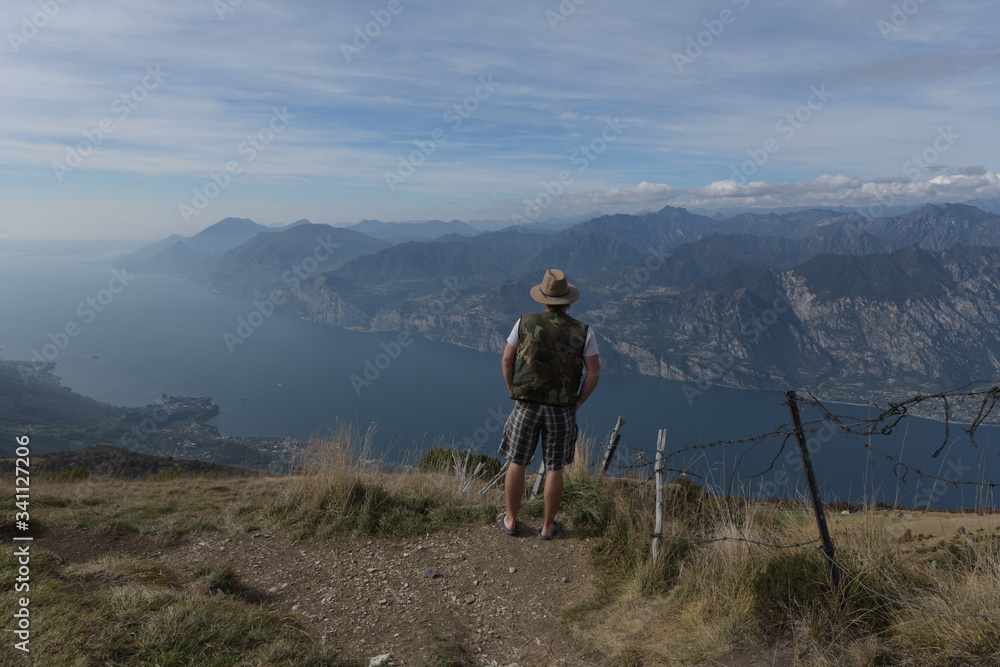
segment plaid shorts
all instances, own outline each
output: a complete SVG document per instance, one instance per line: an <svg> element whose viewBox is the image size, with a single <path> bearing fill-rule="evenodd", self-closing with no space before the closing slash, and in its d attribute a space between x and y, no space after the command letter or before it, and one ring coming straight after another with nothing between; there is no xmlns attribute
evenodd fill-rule
<svg viewBox="0 0 1000 667"><path fill-rule="evenodd" d="M575 447L578 431L573 407L551 406L518 399L503 429L499 453L514 463L527 466L531 463L538 440L541 433L543 461L547 470L559 470L573 463L575 456Z"/></svg>

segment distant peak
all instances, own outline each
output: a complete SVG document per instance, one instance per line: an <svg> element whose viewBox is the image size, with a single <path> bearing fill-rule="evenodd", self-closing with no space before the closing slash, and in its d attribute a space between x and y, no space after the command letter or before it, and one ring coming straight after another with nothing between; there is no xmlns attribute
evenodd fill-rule
<svg viewBox="0 0 1000 667"><path fill-rule="evenodd" d="M227 217L212 225L212 227L225 226L233 226L238 225L243 226L256 225L257 223L250 219L243 218Z"/></svg>

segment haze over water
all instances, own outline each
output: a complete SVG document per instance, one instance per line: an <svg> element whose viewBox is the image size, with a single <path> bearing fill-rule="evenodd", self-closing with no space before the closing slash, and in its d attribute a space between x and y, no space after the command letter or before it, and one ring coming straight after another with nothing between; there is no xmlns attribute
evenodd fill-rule
<svg viewBox="0 0 1000 667"><path fill-rule="evenodd" d="M213 293L196 284L169 276L115 272L111 259L136 245L105 242L100 244L7 242L0 246L0 356L10 360L31 360L35 352L56 364L55 374L75 392L117 405L136 406L158 402L162 393L178 396L210 396L224 411L213 422L225 435L310 437L325 434L342 421L362 430L377 425L374 455L394 462L415 463L431 446L454 446L495 456L501 423L510 406L500 372L499 357L413 337L409 345L397 347L398 333L362 333L261 313L250 300ZM593 442L605 441L619 414L626 418L618 465L639 464L639 451L651 462L658 428L668 428L668 450L766 433L789 420L782 392L737 390L713 386L689 402L681 383L646 377L605 376L580 415L581 426ZM775 470L755 478L745 477L764 470L779 451L780 439L753 447L735 446L689 452L667 463L673 469L691 468L714 484L740 493L801 496L801 474L794 447L789 443ZM856 442L837 437L825 443L816 442L815 465L825 499L859 501L872 495L880 501L910 503L920 488L898 484L887 465ZM915 419L897 438L877 442L880 449L898 452L905 442L907 461L930 472L971 481L996 466L990 444L994 428L979 433L980 451L958 441L937 461L926 456L942 442L941 424ZM973 506L975 489L949 487L933 503L934 507ZM252 325L244 343L226 345L224 333L236 334L241 320ZM366 360L383 367L367 386L350 379L364 377ZM525 310L534 305L525 294Z"/></svg>

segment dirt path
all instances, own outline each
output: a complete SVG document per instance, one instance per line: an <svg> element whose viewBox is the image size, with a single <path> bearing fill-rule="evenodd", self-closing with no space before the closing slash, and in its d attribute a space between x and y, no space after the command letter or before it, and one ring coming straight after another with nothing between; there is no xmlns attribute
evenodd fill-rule
<svg viewBox="0 0 1000 667"><path fill-rule="evenodd" d="M229 565L241 583L269 609L295 615L311 636L351 657L367 659L389 653L395 665L425 665L435 656L447 656L461 663L487 665L605 665L603 657L589 653L584 644L558 617L568 607L593 595L593 574L585 555L585 544L571 535L547 542L536 538L537 526L519 538L508 537L492 524L416 538L359 540L345 543L292 543L278 534L200 537L177 540L130 535L53 531L39 538L38 545L57 553L69 564L113 555L159 559L184 576L208 565Z"/></svg>

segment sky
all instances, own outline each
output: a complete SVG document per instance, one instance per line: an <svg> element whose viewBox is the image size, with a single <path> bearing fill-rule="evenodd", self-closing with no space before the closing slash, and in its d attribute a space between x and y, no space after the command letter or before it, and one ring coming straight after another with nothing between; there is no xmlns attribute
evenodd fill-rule
<svg viewBox="0 0 1000 667"><path fill-rule="evenodd" d="M415 2L408 0L99 0L7 0L0 24L0 240L8 239L158 239L173 234L191 235L226 217L248 217L262 224L424 220L510 220L512 225L597 211L630 213L672 205L695 209L848 206L875 214L884 206L1000 198L1000 133L997 129L1000 3L965 0L710 0L706 1L506 0Z"/></svg>

